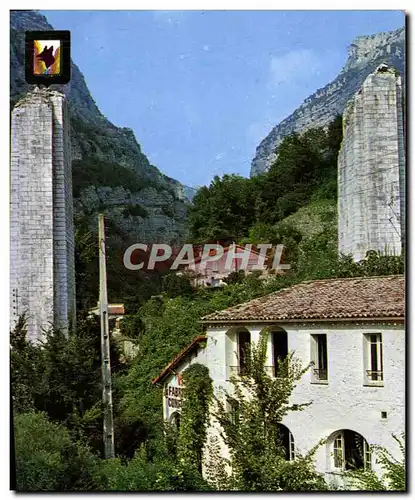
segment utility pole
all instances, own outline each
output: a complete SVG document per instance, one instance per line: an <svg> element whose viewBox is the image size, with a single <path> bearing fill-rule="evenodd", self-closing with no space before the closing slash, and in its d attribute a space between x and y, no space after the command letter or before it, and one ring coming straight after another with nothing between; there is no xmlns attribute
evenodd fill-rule
<svg viewBox="0 0 415 500"><path fill-rule="evenodd" d="M108 316L107 280L106 271L106 251L105 236L104 215L99 213L99 269L100 281L99 304L100 315L101 335L102 376L102 397L104 410L103 429L104 451L105 458L112 458L115 456L114 449L114 435L113 416L112 393L111 375L109 325Z"/></svg>

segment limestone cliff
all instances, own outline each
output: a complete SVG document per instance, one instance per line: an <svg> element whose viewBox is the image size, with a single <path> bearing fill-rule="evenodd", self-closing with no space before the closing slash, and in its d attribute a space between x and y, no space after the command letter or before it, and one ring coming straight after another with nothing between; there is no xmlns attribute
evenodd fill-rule
<svg viewBox="0 0 415 500"><path fill-rule="evenodd" d="M185 187L177 181L162 174L155 166L151 165L146 156L142 152L132 130L115 126L103 116L93 99L89 91L82 74L76 64L72 63L72 71L71 81L63 90L68 98L71 112L71 128L72 156L76 163L74 170L74 185L81 187L75 194L75 217L86 217L90 219L91 227L96 227L96 210L105 210L117 226L120 232L128 234L129 239L148 243L160 240L164 242L184 241L187 214ZM35 11L21 11L10 12L10 30L11 100L13 104L29 90L24 78L24 30L52 30L53 28L41 14ZM101 169L107 168L107 174L112 170L112 177L94 169L98 161ZM135 210L138 205L145 210ZM76 176L82 177L80 183Z"/></svg>
<svg viewBox="0 0 415 500"><path fill-rule="evenodd" d="M385 63L396 69L402 74L404 70L405 40L405 29L401 28L395 31L380 33L374 35L359 37L353 41L348 50L348 59L345 66L335 80L316 92L308 98L304 102L296 111L276 126L272 130L257 148L251 167L251 176L266 171L275 158L275 152L284 137L294 132L300 132L312 127L325 126L338 114L342 114L349 99L358 91L366 77L376 69L381 63Z"/></svg>

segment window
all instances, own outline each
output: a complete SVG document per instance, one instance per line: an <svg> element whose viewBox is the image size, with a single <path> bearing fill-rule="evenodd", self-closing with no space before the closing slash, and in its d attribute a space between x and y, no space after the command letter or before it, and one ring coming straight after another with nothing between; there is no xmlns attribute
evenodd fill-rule
<svg viewBox="0 0 415 500"><path fill-rule="evenodd" d="M341 432L340 434L339 434L335 437L334 442L333 448L334 454L334 467L337 469L341 469L343 468L344 460L344 444Z"/></svg>
<svg viewBox="0 0 415 500"><path fill-rule="evenodd" d="M248 358L251 338L250 337L250 332L246 331L242 331L238 333L238 352L239 368L238 366L239 375L243 375L246 373L247 363Z"/></svg>
<svg viewBox="0 0 415 500"><path fill-rule="evenodd" d="M328 382L328 367L327 344L327 334L317 334L311 336L311 358L313 366L312 377L312 382Z"/></svg>
<svg viewBox="0 0 415 500"><path fill-rule="evenodd" d="M350 430L341 430L334 436L333 443L333 464L335 469L344 470L351 470L363 468L367 470L371 470L371 455L370 448L366 440L359 434Z"/></svg>
<svg viewBox="0 0 415 500"><path fill-rule="evenodd" d="M288 353L288 342L287 333L284 331L276 331L272 333L272 338L273 360L273 365L274 377L278 376L279 372L279 363L287 357Z"/></svg>
<svg viewBox="0 0 415 500"><path fill-rule="evenodd" d="M292 434L288 428L282 424L278 424L278 444L283 447L285 455L285 459L290 461L295 459L295 452L294 439Z"/></svg>
<svg viewBox="0 0 415 500"><path fill-rule="evenodd" d="M382 333L371 333L365 335L365 347L364 351L365 359L365 380L367 384L374 385L383 385L383 358Z"/></svg>

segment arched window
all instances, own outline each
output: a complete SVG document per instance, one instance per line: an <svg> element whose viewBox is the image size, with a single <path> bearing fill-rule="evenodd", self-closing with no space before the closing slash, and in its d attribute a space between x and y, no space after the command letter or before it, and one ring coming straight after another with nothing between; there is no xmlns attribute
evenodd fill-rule
<svg viewBox="0 0 415 500"><path fill-rule="evenodd" d="M284 448L285 455L286 460L294 460L295 456L295 452L294 439L292 434L286 426L282 424L278 424L278 444Z"/></svg>
<svg viewBox="0 0 415 500"><path fill-rule="evenodd" d="M335 433L332 443L333 465L334 469L349 470L364 468L365 469L371 469L371 455L370 448L366 440L358 433L354 431L345 429Z"/></svg>

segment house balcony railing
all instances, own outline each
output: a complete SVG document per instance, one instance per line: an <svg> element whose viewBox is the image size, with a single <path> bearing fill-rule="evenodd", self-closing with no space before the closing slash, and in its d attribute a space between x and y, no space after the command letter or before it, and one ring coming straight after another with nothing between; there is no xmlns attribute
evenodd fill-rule
<svg viewBox="0 0 415 500"><path fill-rule="evenodd" d="M314 376L316 380L323 381L327 381L328 379L328 373L327 369L323 369L315 368L317 369L313 369Z"/></svg>
<svg viewBox="0 0 415 500"><path fill-rule="evenodd" d="M383 371L381 370L366 370L367 375L369 380L373 381L377 381L379 382L383 381Z"/></svg>

